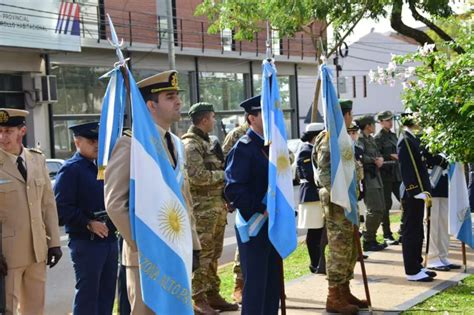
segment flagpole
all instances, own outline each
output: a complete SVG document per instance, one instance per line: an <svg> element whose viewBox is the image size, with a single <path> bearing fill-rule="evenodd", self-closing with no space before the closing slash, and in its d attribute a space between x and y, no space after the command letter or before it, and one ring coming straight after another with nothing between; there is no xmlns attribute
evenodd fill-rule
<svg viewBox="0 0 474 315"><path fill-rule="evenodd" d="M362 248L361 245L360 236L358 228L358 226L354 224L353 227L354 240L358 253L358 259L360 263L362 275L364 286L366 297L369 309L369 313L373 312L372 311L372 307L369 289L367 276L366 272L365 265Z"/></svg>
<svg viewBox="0 0 474 315"><path fill-rule="evenodd" d="M460 242L462 243L462 257L464 269L464 273L467 273L467 263L466 250L466 246L464 242Z"/></svg>

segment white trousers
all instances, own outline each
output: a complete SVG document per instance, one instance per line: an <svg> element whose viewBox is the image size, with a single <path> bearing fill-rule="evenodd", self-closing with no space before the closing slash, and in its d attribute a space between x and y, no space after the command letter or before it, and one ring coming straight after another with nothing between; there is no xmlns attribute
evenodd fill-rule
<svg viewBox="0 0 474 315"><path fill-rule="evenodd" d="M451 264L448 260L449 241L448 226L448 198L433 197L432 200L430 223L430 240L427 267L438 267Z"/></svg>

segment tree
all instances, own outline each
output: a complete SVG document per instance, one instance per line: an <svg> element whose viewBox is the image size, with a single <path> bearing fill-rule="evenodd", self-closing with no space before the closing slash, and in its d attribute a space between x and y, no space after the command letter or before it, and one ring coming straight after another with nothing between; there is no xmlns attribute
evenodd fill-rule
<svg viewBox="0 0 474 315"><path fill-rule="evenodd" d="M447 17L453 14L448 0L328 0L324 1L306 0L205 0L196 8L195 15L206 15L211 23L208 29L209 33L217 33L226 28L234 30L234 39L239 40L253 40L256 33L266 29L265 22L269 23L272 28L279 31L280 36L292 36L298 32L303 32L310 36L319 62L322 51L326 31L330 25L334 29L336 42L326 49L326 55L331 56L353 30L363 17L377 20L380 17L389 15L387 9L391 9L390 18L392 28L401 34L414 39L422 45L427 43L431 44L435 41L426 33L420 30L409 27L402 21L403 3L408 4L410 11L415 19L422 22L444 40L454 42L450 47L460 54L465 50L459 45L431 19L439 17ZM319 96L319 80L316 87L313 104L317 104ZM314 26L322 22L326 25L320 29ZM317 106L313 106L313 121L316 117L316 110ZM423 15L428 13L430 18Z"/></svg>
<svg viewBox="0 0 474 315"><path fill-rule="evenodd" d="M389 83L398 79L403 81L404 91L402 96L405 107L418 112L423 129L422 139L432 152L446 154L451 161L470 162L474 161L474 36L471 31L472 25L472 19L470 23L458 24L458 31L457 44L451 42L442 44L449 46L460 45L464 46L465 54L450 54L449 50L444 49L434 50L434 44L424 46L415 53L404 56L395 56L386 69L380 68L375 72L370 73L371 80L381 83ZM417 62L417 67L406 67L407 63Z"/></svg>

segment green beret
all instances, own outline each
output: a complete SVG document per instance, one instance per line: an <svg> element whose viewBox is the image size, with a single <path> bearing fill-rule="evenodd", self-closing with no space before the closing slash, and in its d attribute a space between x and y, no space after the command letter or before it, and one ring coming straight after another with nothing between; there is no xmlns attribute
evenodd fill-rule
<svg viewBox="0 0 474 315"><path fill-rule="evenodd" d="M348 132L353 131L358 131L359 129L357 125L353 122L351 122L351 123L347 129Z"/></svg>
<svg viewBox="0 0 474 315"><path fill-rule="evenodd" d="M214 107L212 104L205 102L198 102L200 103L193 104L190 108L188 114L191 117L195 114L202 112L214 112Z"/></svg>
<svg viewBox="0 0 474 315"><path fill-rule="evenodd" d="M376 123L375 122L374 116L370 115L365 115L355 120L357 125L361 128L361 129L367 125L372 124Z"/></svg>
<svg viewBox="0 0 474 315"><path fill-rule="evenodd" d="M388 120L392 119L393 117L393 113L391 111L387 110L388 111L385 111L378 113L377 118L377 120L381 121Z"/></svg>
<svg viewBox="0 0 474 315"><path fill-rule="evenodd" d="M353 104L352 100L344 99L339 99L339 102L341 109L351 110L353 105Z"/></svg>

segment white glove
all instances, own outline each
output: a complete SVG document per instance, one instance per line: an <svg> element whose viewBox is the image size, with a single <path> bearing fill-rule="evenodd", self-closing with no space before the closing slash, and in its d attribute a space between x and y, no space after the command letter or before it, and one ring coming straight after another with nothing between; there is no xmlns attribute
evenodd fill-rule
<svg viewBox="0 0 474 315"><path fill-rule="evenodd" d="M414 198L419 199L426 201L429 198L431 198L430 194L426 192L422 192L414 196Z"/></svg>

